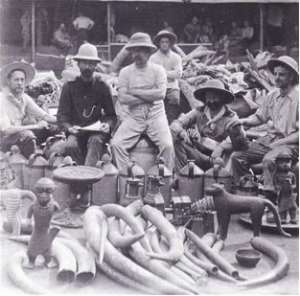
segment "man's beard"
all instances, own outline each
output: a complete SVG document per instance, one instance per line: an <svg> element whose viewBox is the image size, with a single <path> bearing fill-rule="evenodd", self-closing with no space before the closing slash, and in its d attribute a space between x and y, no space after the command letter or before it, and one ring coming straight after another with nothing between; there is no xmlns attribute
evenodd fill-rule
<svg viewBox="0 0 300 296"><path fill-rule="evenodd" d="M87 79L91 79L93 75L93 71L89 69L84 69L86 70L82 70L81 74L83 78Z"/></svg>
<svg viewBox="0 0 300 296"><path fill-rule="evenodd" d="M212 103L208 102L207 104L208 108L214 111L220 109L222 107L222 103Z"/></svg>

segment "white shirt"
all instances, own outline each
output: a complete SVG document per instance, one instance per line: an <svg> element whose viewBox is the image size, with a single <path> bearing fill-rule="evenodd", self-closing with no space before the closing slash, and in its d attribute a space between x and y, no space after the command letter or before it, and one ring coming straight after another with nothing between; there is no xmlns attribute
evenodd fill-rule
<svg viewBox="0 0 300 296"><path fill-rule="evenodd" d="M23 121L25 117L32 118L37 118L42 119L48 114L36 104L31 97L24 93L20 100L19 100L11 94L7 88L4 88L2 92L0 92L0 131L4 131L9 128L15 126L19 126L23 125Z"/></svg>
<svg viewBox="0 0 300 296"><path fill-rule="evenodd" d="M73 26L74 26L76 30L83 29L88 29L90 25L92 28L94 25L94 21L89 18L85 16L78 16L73 22Z"/></svg>
<svg viewBox="0 0 300 296"><path fill-rule="evenodd" d="M182 75L182 62L181 57L177 54L170 50L167 54L165 54L159 50L153 54L150 58L149 61L156 64L160 65L165 69L167 76L167 88L175 89L179 89L179 85L178 80Z"/></svg>

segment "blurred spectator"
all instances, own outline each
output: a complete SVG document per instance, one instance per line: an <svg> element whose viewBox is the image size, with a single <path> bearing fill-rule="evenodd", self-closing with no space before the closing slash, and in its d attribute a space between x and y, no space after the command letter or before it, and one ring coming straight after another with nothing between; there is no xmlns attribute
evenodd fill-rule
<svg viewBox="0 0 300 296"><path fill-rule="evenodd" d="M208 43L212 42L210 34L210 30L208 26L205 23L202 27L201 33L200 33L197 41L199 41L201 43Z"/></svg>
<svg viewBox="0 0 300 296"><path fill-rule="evenodd" d="M231 27L231 28L229 36L230 44L231 46L235 46L239 44L242 38L242 31L240 27L238 26L237 22L233 21L232 20Z"/></svg>
<svg viewBox="0 0 300 296"><path fill-rule="evenodd" d="M241 30L241 38L242 43L245 48L248 48L253 38L254 34L254 28L251 26L250 25L248 20L244 20L242 29Z"/></svg>
<svg viewBox="0 0 300 296"><path fill-rule="evenodd" d="M72 46L71 38L68 32L67 32L65 24L62 23L54 33L52 42L53 42L54 45L60 49L61 49L67 52Z"/></svg>
<svg viewBox="0 0 300 296"><path fill-rule="evenodd" d="M116 42L116 36L115 29L116 17L115 13L111 13L110 22L110 42ZM107 17L105 17L104 22L104 23L107 28ZM108 42L108 38L107 36L107 40Z"/></svg>
<svg viewBox="0 0 300 296"><path fill-rule="evenodd" d="M188 43L196 43L199 36L201 32L200 24L199 23L199 19L195 16L194 16L191 21L191 22L187 24L184 28L184 41Z"/></svg>
<svg viewBox="0 0 300 296"><path fill-rule="evenodd" d="M93 28L94 24L95 24L93 20L86 16L81 12L79 12L78 17L73 21L73 25L75 29L77 32L77 42L78 42L77 46L79 47L84 41L88 41L88 32Z"/></svg>
<svg viewBox="0 0 300 296"><path fill-rule="evenodd" d="M47 41L48 42L49 42L48 37L49 39L49 22L48 13L46 9L44 8L40 8L37 10L36 21L36 34L37 46L45 45Z"/></svg>
<svg viewBox="0 0 300 296"><path fill-rule="evenodd" d="M283 17L283 13L281 8L277 5L271 5L269 6L268 6L266 23L267 21L267 36L269 45L273 46L278 45L280 45L282 41L282 35Z"/></svg>
<svg viewBox="0 0 300 296"><path fill-rule="evenodd" d="M124 34L122 34L118 33L117 35L116 33L115 42L118 43L127 43L129 40L128 36L127 36Z"/></svg>
<svg viewBox="0 0 300 296"><path fill-rule="evenodd" d="M215 37L214 31L213 24L210 18L206 17L204 23L203 28L205 32L207 32L208 35L210 40L213 42L214 42L216 38Z"/></svg>
<svg viewBox="0 0 300 296"><path fill-rule="evenodd" d="M170 32L174 33L174 31L173 27L169 25L169 24L165 19L162 23L162 30L166 30Z"/></svg>
<svg viewBox="0 0 300 296"><path fill-rule="evenodd" d="M230 34L229 33L229 38L230 38L234 40L240 40L242 35L241 32L241 28L239 27L238 26L237 22L233 21L232 20Z"/></svg>
<svg viewBox="0 0 300 296"><path fill-rule="evenodd" d="M26 49L29 45L31 33L31 17L29 9L26 9L23 13L23 14L20 20L21 25L22 29L22 37L23 45L22 43L23 50L27 50Z"/></svg>

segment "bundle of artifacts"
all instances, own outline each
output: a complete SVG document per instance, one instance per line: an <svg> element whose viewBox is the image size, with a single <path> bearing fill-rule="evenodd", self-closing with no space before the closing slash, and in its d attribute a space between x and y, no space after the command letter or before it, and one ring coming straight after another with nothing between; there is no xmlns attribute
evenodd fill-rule
<svg viewBox="0 0 300 296"><path fill-rule="evenodd" d="M48 107L57 107L61 91L62 83L59 79L57 79L53 71L49 71L45 72L37 72L37 73L34 79L26 88L26 93L36 101L38 105L45 108Z"/></svg>

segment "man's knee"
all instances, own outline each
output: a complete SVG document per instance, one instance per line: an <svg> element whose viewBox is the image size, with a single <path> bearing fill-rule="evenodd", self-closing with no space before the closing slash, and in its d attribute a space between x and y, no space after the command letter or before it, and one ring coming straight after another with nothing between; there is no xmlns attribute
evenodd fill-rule
<svg viewBox="0 0 300 296"><path fill-rule="evenodd" d="M35 134L30 130L25 130L20 132L19 131L19 135L20 141L24 141L35 140L36 138Z"/></svg>
<svg viewBox="0 0 300 296"><path fill-rule="evenodd" d="M173 152L174 150L174 148L172 138L168 139L163 139L161 140L159 145L160 145L161 150Z"/></svg>
<svg viewBox="0 0 300 296"><path fill-rule="evenodd" d="M91 145L95 146L99 145L103 145L106 141L105 142L105 137L104 137L101 135L93 135L89 137L87 145L89 146Z"/></svg>
<svg viewBox="0 0 300 296"><path fill-rule="evenodd" d="M116 135L111 139L110 144L112 148L113 149L117 149L121 147L122 146L121 141L117 136L116 138Z"/></svg>
<svg viewBox="0 0 300 296"><path fill-rule="evenodd" d="M79 149L79 145L77 140L76 137L72 136L69 136L65 144L65 152L67 155L70 151L74 151Z"/></svg>

